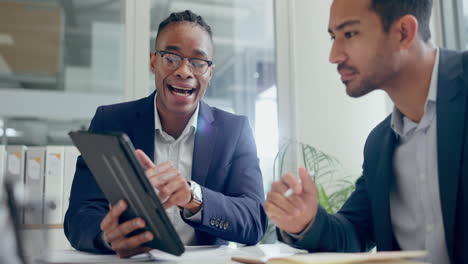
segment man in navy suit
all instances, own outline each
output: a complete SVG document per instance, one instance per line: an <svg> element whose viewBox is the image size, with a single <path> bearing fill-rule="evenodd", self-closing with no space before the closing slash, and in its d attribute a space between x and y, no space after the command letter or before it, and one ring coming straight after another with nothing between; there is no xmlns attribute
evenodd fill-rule
<svg viewBox="0 0 468 264"><path fill-rule="evenodd" d="M108 131L126 132L137 149L137 155L146 169L146 174L163 202L169 216L184 244L189 245L219 245L232 241L247 244L256 244L262 237L266 228L266 217L262 206L264 198L262 179L253 135L246 117L238 116L210 107L201 100L208 86L214 70L213 58L213 43L211 30L201 17L189 11L172 14L159 25L155 48L150 59L151 69L155 76L156 92L146 98L131 102L99 107L88 130L95 132ZM150 250L140 245L154 238L149 231L132 236L128 234L145 226L143 219L138 218L119 224L119 216L128 208L124 200L110 207L108 203L82 158L78 160L70 198L70 205L65 218L64 229L67 237L75 249L98 253L115 253L121 257L127 257Z"/></svg>
<svg viewBox="0 0 468 264"><path fill-rule="evenodd" d="M333 0L328 30L333 40L330 61L337 65L348 95L357 98L377 89L385 90L395 105L393 113L377 126L369 135L364 150L363 174L356 183L355 191L337 214L328 214L318 204L316 187L304 169L299 169L300 183L290 173L283 176L281 180L274 183L265 203L265 209L268 215L279 228L280 238L284 241L312 251L328 251L347 252L366 251L376 246L378 251L393 250L427 250L428 254L425 260L431 263L468 263L468 86L468 55L437 48L429 42L430 36L429 24L432 5L432 0ZM294 195L287 196L283 195L291 187Z"/></svg>

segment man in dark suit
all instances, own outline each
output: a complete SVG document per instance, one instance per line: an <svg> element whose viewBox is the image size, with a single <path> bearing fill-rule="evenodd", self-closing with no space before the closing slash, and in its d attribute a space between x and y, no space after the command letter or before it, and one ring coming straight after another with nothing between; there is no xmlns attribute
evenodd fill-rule
<svg viewBox="0 0 468 264"><path fill-rule="evenodd" d="M376 246L378 251L393 250L428 250L426 260L431 263L468 263L468 111L467 94L468 68L466 54L436 48L429 42L430 36L429 24L432 5L432 0L334 0L332 4L328 31L334 41L329 60L337 66L348 95L357 98L377 89L381 89L388 93L395 105L393 113L376 127L369 135L364 150L363 174L356 183L355 191L337 214L328 214L318 204L316 186L303 168L299 170L300 184L290 172L284 175L280 181L274 183L265 203L265 210L279 229L279 237L284 241L312 251L326 251L349 252L366 251ZM293 189L293 195L283 195L287 189Z"/></svg>
<svg viewBox="0 0 468 264"><path fill-rule="evenodd" d="M146 98L131 102L99 107L88 130L95 132L108 131L126 132L137 149L137 155L146 169L146 175L158 193L176 229L185 245L202 245L225 244L229 241L255 245L262 237L266 228L266 217L262 205L264 197L262 179L254 139L247 118L231 114L209 106L201 100L207 88L213 73L213 45L211 29L201 17L189 11L172 14L160 24L156 41L156 51L151 54L151 68L155 76L156 92ZM142 218L138 218L119 224L119 217L128 207L123 200L110 208L108 203L82 158L78 160L70 198L70 205L65 218L64 229L67 237L75 249L99 253L115 253L121 257L127 257L150 250L140 245L154 238L149 231L133 236L126 235L146 225Z"/></svg>

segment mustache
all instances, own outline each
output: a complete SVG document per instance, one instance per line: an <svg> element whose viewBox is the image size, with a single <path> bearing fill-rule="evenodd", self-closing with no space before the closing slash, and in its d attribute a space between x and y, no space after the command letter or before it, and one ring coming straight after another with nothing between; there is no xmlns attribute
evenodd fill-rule
<svg viewBox="0 0 468 264"><path fill-rule="evenodd" d="M354 67L349 65L343 64L339 64L337 67L337 71L339 72L343 70L348 70L354 73L358 73L358 72L357 68Z"/></svg>

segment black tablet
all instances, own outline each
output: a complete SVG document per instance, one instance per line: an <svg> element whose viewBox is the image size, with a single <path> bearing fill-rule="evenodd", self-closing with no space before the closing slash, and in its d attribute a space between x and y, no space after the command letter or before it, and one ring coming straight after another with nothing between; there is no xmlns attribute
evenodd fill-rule
<svg viewBox="0 0 468 264"><path fill-rule="evenodd" d="M72 140L81 153L84 160L110 204L114 205L120 200L125 200L128 205L128 209L124 212L119 220L123 222L140 216L146 223L146 227L130 235L150 230L154 235L154 239L148 242L143 245L170 253L179 256L184 252L184 246L169 219L162 204L156 194L145 174L143 166L135 154L135 150L129 138L123 133L94 133L82 131L68 133Z"/></svg>

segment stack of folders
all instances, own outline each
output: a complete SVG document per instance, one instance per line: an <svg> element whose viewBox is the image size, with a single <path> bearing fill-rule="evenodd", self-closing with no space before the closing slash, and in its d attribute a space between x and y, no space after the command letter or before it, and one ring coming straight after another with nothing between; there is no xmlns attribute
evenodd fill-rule
<svg viewBox="0 0 468 264"><path fill-rule="evenodd" d="M25 194L23 198L26 205L20 213L20 222L27 225L38 225L42 224L59 225L63 223L64 215L68 207L71 186L75 171L77 158L80 152L73 146L51 146L29 147L17 145L13 146L0 146L0 182L7 178L20 183L24 183L25 189Z"/></svg>
<svg viewBox="0 0 468 264"><path fill-rule="evenodd" d="M242 263L251 264L418 264L425 263L416 260L424 257L428 252L422 251L394 251L392 252L362 253L317 253L301 254L283 257L256 258L248 257L233 257L232 260Z"/></svg>

